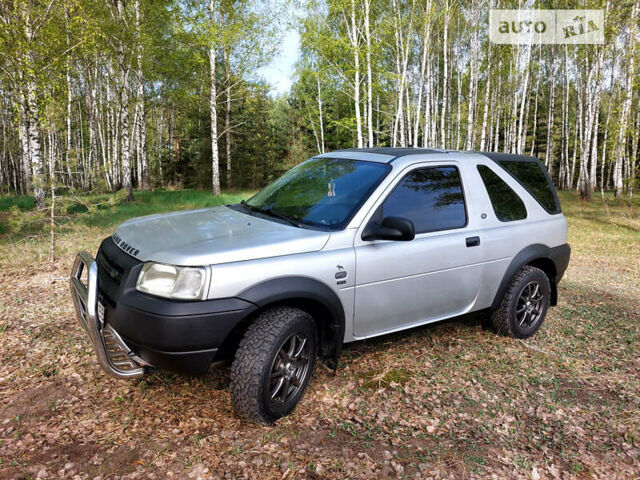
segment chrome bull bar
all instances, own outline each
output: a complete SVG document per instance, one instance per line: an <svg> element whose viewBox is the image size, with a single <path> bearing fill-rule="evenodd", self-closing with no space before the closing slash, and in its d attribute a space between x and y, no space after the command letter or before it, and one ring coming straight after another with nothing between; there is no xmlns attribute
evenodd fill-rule
<svg viewBox="0 0 640 480"><path fill-rule="evenodd" d="M114 377L124 379L141 378L145 372L144 366L148 364L136 356L121 338L119 334L98 315L98 275L97 264L93 257L85 250L76 255L70 279L70 288L75 307L77 319L89 337L100 365L105 372ZM81 279L84 271L86 274L86 286Z"/></svg>

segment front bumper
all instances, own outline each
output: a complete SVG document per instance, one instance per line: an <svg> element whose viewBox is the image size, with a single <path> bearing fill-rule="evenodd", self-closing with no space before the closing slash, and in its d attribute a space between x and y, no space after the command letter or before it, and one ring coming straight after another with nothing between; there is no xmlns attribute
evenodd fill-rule
<svg viewBox="0 0 640 480"><path fill-rule="evenodd" d="M146 367L151 365L138 357L122 339L116 330L104 322L103 318L99 318L98 309L98 272L97 263L88 252L80 252L75 259L70 280L71 293L74 300L77 319L89 337L100 365L105 372L114 377L128 379L143 377ZM86 276L86 285L81 281L84 272Z"/></svg>
<svg viewBox="0 0 640 480"><path fill-rule="evenodd" d="M188 374L202 374L209 370L212 362L226 358L232 352L244 322L257 307L253 303L237 298L194 301L180 301L162 298L139 292L135 287L136 280L143 263L121 251L109 238L102 243L96 261L86 252L79 253L75 260L71 276L71 290L78 319L90 338L100 365L109 374L118 378L140 378L148 367ZM87 280L82 281L83 273Z"/></svg>

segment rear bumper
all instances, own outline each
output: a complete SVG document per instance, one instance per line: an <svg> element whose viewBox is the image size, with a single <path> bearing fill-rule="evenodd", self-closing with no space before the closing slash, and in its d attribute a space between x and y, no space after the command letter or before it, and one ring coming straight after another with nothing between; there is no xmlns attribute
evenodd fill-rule
<svg viewBox="0 0 640 480"><path fill-rule="evenodd" d="M212 362L220 356L223 344L234 330L256 307L253 303L234 298L188 302L164 299L141 293L135 289L135 281L125 280L116 297L104 295L98 283L98 265L88 253L82 252L77 257L71 274L71 289L78 319L90 338L100 365L109 374L118 378L139 378L145 373L145 369L149 367L189 374L201 374L208 370ZM113 360L105 338L109 341L116 337L120 356ZM80 281L84 268L88 273L86 286ZM98 305L102 306L104 313L99 319ZM118 362L128 360L128 365L121 366Z"/></svg>
<svg viewBox="0 0 640 480"><path fill-rule="evenodd" d="M559 246L550 248L550 257L554 264L556 269L556 284L560 282L568 266L570 258L571 250L570 246L568 244L564 244Z"/></svg>

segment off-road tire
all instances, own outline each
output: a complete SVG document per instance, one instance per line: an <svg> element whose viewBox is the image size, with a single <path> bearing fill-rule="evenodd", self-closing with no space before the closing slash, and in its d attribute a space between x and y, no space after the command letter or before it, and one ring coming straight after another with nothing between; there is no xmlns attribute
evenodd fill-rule
<svg viewBox="0 0 640 480"><path fill-rule="evenodd" d="M230 382L231 401L234 408L242 417L260 424L271 424L292 411L304 393L313 369L317 348L317 336L315 322L309 314L297 308L283 306L263 311L248 328L239 345L231 367ZM274 405L271 399L269 380L272 367L281 348L288 338L296 334L302 334L308 339L310 363L294 397L280 405Z"/></svg>
<svg viewBox="0 0 640 480"><path fill-rule="evenodd" d="M550 292L551 290L549 280L545 272L533 266L524 266L515 274L503 296L502 300L498 308L492 311L490 315L490 322L493 329L499 334L521 339L528 338L535 334L542 324L544 320L550 304ZM520 326L516 315L516 311L520 297L524 289L534 281L540 286L540 291L542 295L541 309L539 319L534 323L528 327L524 328Z"/></svg>

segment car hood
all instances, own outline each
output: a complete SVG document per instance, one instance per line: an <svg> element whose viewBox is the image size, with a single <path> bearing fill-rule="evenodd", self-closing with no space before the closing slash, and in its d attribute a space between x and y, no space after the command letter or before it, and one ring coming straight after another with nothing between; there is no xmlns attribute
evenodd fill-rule
<svg viewBox="0 0 640 480"><path fill-rule="evenodd" d="M187 266L217 264L318 251L325 245L330 235L326 232L301 228L253 216L222 205L218 207L153 215L128 220L118 227L112 238L121 249L140 260Z"/></svg>

